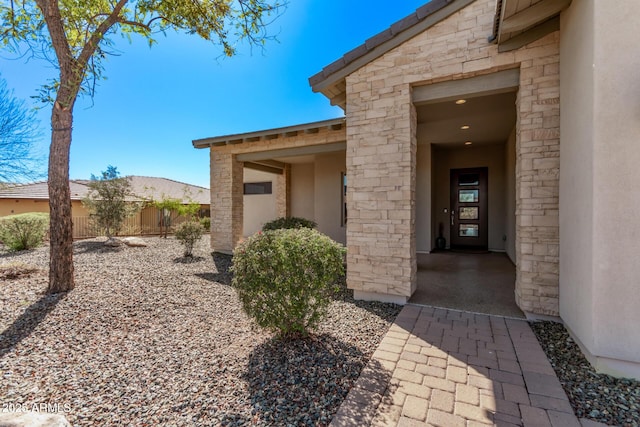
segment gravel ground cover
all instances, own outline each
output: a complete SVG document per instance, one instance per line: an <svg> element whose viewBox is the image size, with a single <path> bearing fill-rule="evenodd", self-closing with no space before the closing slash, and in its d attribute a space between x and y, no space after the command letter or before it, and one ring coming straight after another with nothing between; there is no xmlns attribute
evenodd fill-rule
<svg viewBox="0 0 640 427"><path fill-rule="evenodd" d="M596 373L593 368L585 358L578 346L568 333L562 324L558 323L545 321L531 323L532 328L552 365L571 403L575 413L580 418L586 418L610 425L631 426L636 427L640 425L640 381L615 378L609 375Z"/></svg>
<svg viewBox="0 0 640 427"><path fill-rule="evenodd" d="M145 238L149 245L145 248L105 248L100 239L75 242L76 289L65 295L46 296L48 247L20 253L9 253L0 247L0 265L11 265L0 280L0 408L32 409L34 404L62 411L73 425L183 426L204 425L244 426L249 425L327 425L401 307L389 304L355 302L344 289L333 303L328 317L312 340L281 342L253 326L242 311L234 290L230 286L230 257L210 255L206 237L195 247L193 259L180 258L183 249L175 239ZM24 266L35 268L35 272L20 274Z"/></svg>

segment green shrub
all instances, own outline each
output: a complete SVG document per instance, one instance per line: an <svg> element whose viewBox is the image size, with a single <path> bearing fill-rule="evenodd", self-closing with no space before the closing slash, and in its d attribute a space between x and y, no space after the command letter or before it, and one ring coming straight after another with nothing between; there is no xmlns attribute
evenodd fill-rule
<svg viewBox="0 0 640 427"><path fill-rule="evenodd" d="M191 257L195 243L202 237L204 231L200 223L196 221L189 220L178 225L175 231L175 235L176 239L180 241L185 247L184 254L185 257Z"/></svg>
<svg viewBox="0 0 640 427"><path fill-rule="evenodd" d="M0 218L0 239L10 250L17 251L29 249L42 245L47 232L49 224L49 214L45 213L24 213Z"/></svg>
<svg viewBox="0 0 640 427"><path fill-rule="evenodd" d="M308 334L308 330L314 328L324 316L337 288L336 281L344 273L343 256L345 250L343 246L317 231L309 228L282 229L256 233L240 244L234 252L232 270L234 274L232 285L236 288L244 310L260 326L276 332L286 338Z"/></svg>
<svg viewBox="0 0 640 427"><path fill-rule="evenodd" d="M297 217L281 217L264 224L262 228L262 231L281 229L316 228L317 225L314 221L303 218Z"/></svg>
<svg viewBox="0 0 640 427"><path fill-rule="evenodd" d="M210 231L211 225L211 221L210 217L203 217L199 219L201 225L205 231L206 232Z"/></svg>

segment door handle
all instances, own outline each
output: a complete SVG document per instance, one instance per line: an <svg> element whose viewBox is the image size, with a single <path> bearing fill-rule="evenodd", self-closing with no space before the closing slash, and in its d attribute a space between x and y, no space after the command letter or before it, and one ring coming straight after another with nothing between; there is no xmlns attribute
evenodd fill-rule
<svg viewBox="0 0 640 427"><path fill-rule="evenodd" d="M451 226L455 225L454 224L455 218L455 211L453 210L451 210Z"/></svg>

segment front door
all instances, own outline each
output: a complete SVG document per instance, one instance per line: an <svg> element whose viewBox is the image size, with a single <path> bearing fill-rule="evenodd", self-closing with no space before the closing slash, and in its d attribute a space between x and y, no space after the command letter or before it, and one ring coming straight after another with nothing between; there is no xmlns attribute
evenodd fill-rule
<svg viewBox="0 0 640 427"><path fill-rule="evenodd" d="M450 173L451 202L450 221L450 234L451 248L468 249L488 249L488 214L487 191L487 167L482 168L460 169L452 169Z"/></svg>

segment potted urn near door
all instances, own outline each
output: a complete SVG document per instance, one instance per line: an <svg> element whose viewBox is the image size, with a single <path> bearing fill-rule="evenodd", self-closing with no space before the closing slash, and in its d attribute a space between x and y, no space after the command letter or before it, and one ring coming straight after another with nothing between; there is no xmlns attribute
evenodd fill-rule
<svg viewBox="0 0 640 427"><path fill-rule="evenodd" d="M444 250L446 247L446 240L443 235L444 227L442 222L440 222L439 225L439 234L435 241L436 247L436 249L440 250Z"/></svg>

